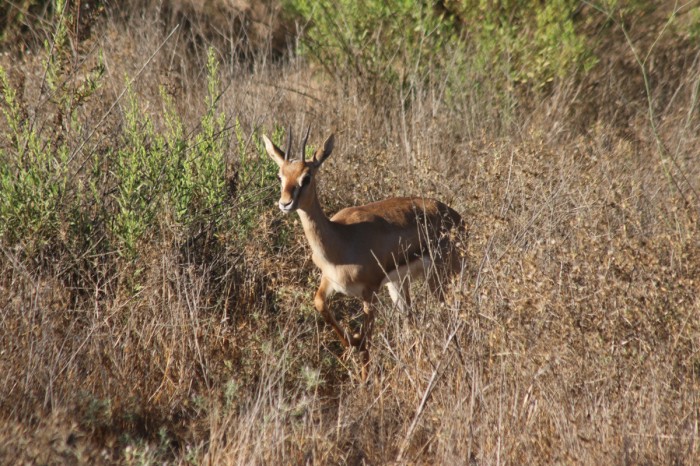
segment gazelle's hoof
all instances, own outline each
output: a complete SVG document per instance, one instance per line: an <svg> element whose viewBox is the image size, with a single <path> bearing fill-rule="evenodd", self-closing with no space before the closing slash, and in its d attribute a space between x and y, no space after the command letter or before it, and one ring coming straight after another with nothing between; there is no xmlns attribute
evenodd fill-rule
<svg viewBox="0 0 700 466"><path fill-rule="evenodd" d="M356 348L361 348L363 340L362 335L358 333L354 333L350 339L350 345Z"/></svg>

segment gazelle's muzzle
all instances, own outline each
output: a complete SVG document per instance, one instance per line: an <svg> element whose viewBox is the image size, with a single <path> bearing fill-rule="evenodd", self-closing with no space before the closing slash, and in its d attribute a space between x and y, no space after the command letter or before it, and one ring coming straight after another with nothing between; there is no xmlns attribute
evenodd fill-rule
<svg viewBox="0 0 700 466"><path fill-rule="evenodd" d="M278 205L281 211L285 213L288 213L293 211L297 209L297 204L296 199L292 199L287 201L283 201L281 198L278 203Z"/></svg>
<svg viewBox="0 0 700 466"><path fill-rule="evenodd" d="M299 196L301 190L299 186L291 186L291 189L283 189L282 194L278 202L278 206L283 212L288 213L293 211L297 209Z"/></svg>

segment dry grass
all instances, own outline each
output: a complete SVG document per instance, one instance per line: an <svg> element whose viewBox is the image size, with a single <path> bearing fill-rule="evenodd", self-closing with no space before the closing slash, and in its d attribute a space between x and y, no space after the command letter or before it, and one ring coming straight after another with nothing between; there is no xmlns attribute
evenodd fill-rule
<svg viewBox="0 0 700 466"><path fill-rule="evenodd" d="M375 102L326 80L315 67L298 58L269 62L262 53L251 62L229 61L222 74L226 88L218 105L249 134L282 123L299 128L312 123L314 142L336 130L338 148L323 169L320 196L327 211L396 195L421 194L440 197L462 213L469 225L465 267L445 304L436 303L419 283L414 289L413 320L397 313L383 296L374 338L371 383L360 384L357 358L347 356L313 309L312 297L318 277L297 218L281 217L272 201L245 242L227 242L227 231L210 241L173 246L172 231L164 227L135 264L107 256L79 262L67 247L36 261L3 244L0 265L0 463L57 464L557 464L696 464L700 456L700 332L699 115L696 101L700 72L694 51L664 42L657 44L658 63L673 59L675 68L651 67L653 113L666 153L660 152L649 122L645 94L630 50L622 46L606 55L592 77L582 83L561 83L493 135L493 109L447 109L427 91L418 104L404 109ZM184 122L195 127L202 112L205 75L189 65L186 40L173 37L148 61L169 30L156 30L147 19L105 19L75 54L94 61L96 45L103 50L107 73L100 106L83 110L99 120L123 89L125 73L133 77L141 100L157 109L161 83L172 93ZM17 62L2 58L31 101L42 64L30 55ZM111 145L123 118L119 103L102 126L95 150ZM350 324L359 309L356 302L338 297L331 307ZM138 289L129 286L134 275L141 278ZM275 199L277 186L269 186L269 200ZM231 143L231 166L239 149Z"/></svg>

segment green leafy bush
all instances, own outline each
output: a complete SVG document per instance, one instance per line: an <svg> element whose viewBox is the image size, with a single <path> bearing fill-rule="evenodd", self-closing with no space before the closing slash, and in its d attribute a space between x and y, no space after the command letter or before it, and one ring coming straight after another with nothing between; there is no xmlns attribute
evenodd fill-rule
<svg viewBox="0 0 700 466"><path fill-rule="evenodd" d="M112 231L125 252L131 254L135 251L139 241L148 231L156 232L158 225L156 217L169 218L188 232L203 228L204 224L220 222L225 211L226 181L226 152L228 148L225 125L226 115L215 107L220 94L217 63L213 51L209 50L208 63L206 109L197 131L192 136L187 136L170 98L165 91L161 90L164 111L165 131L159 133L154 130L153 119L139 105L137 97L129 87L127 97L128 103L125 115L126 123L123 142L115 157L115 170L117 189L114 198L118 207L117 213L112 222Z"/></svg>
<svg viewBox="0 0 700 466"><path fill-rule="evenodd" d="M417 0L392 0L388 1L368 0L358 2L347 0L329 1L289 0L286 5L293 15L303 18L308 24L301 45L301 51L315 58L332 76L343 79L359 77L370 83L381 81L396 85L424 75L436 66L435 60L446 60L445 56L439 53L446 45L456 40L454 22L450 16L436 12L433 3Z"/></svg>
<svg viewBox="0 0 700 466"><path fill-rule="evenodd" d="M69 193L69 165L73 156L69 140L65 135L65 126L80 131L75 113L80 104L94 93L103 70L99 64L82 82L55 79L63 71L64 59L67 53L66 30L70 15L64 15L62 20L58 21L53 32L53 40L45 42L45 81L48 88L54 125L45 128L28 117L29 111L21 100L17 91L12 85L5 69L0 66L0 104L4 118L4 130L0 137L4 143L0 148L0 235L12 244L21 243L30 251L49 242L50 238L58 236L63 223L73 224L72 207L78 200L74 193ZM56 11L60 13L65 9L65 2L57 1L55 5Z"/></svg>
<svg viewBox="0 0 700 466"><path fill-rule="evenodd" d="M218 62L212 49L208 53L204 109L197 126L187 129L169 94L161 88L161 111L156 114L144 106L130 79L126 79L122 121L110 134L113 142L100 149L89 141L94 133L83 127L79 109L96 97L104 72L101 62L92 70L76 70L65 57L67 15L59 16L53 40L43 49L46 84L42 89L42 104L35 106L25 101L5 70L0 67L0 106L3 123L0 127L0 240L4 246L17 247L30 256L52 245L76 245L83 249L71 251L78 256L84 251L111 253L130 260L137 258L167 229L169 238L181 246L206 232L211 240L224 230L231 231L242 242L258 222L261 211L268 208L273 196L275 170L253 128L248 137L236 118L233 128L236 144L232 145L226 115L218 106L221 91ZM84 78L76 80L68 77L79 74ZM231 149L237 152L237 157L231 158ZM226 177L231 168L235 175Z"/></svg>
<svg viewBox="0 0 700 466"><path fill-rule="evenodd" d="M246 137L239 121L235 121L234 131L239 155L236 166L236 188L234 196L235 209L234 216L235 232L239 240L246 238L257 223L260 214L268 209L277 193L274 189L278 186L277 177L277 167L267 154L261 138L256 134L252 134L250 138ZM278 126L274 130L272 138L279 143L282 138L282 128Z"/></svg>
<svg viewBox="0 0 700 466"><path fill-rule="evenodd" d="M512 0L497 2L482 0L463 0L443 2L421 0L359 1L329 1L287 0L288 11L303 18L307 25L302 42L302 51L317 60L333 76L343 78L351 74L372 81L378 79L393 85L419 82L428 78L428 72L444 73L448 67L458 67L452 86L464 86L467 77L476 74L506 81L525 83L540 87L556 78L590 68L596 62L586 44L585 37L576 31L575 14L580 2L573 0L554 0L550 2L531 0Z"/></svg>
<svg viewBox="0 0 700 466"><path fill-rule="evenodd" d="M686 22L686 32L688 36L691 40L698 41L700 40L700 6L696 6L688 11L688 18Z"/></svg>
<svg viewBox="0 0 700 466"><path fill-rule="evenodd" d="M588 70L595 62L586 44L585 37L576 31L575 14L581 3L573 0L555 0L547 2L528 0L513 0L495 3L482 0L464 0L454 3L454 12L465 26L468 40L475 44L476 59L484 65L487 71L498 68L500 63L508 63L508 78L514 81L540 87L556 78L574 74L581 70Z"/></svg>

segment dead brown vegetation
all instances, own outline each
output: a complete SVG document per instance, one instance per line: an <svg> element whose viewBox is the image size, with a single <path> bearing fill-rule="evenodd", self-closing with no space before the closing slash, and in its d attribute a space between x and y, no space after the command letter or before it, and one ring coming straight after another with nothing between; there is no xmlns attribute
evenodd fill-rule
<svg viewBox="0 0 700 466"><path fill-rule="evenodd" d="M620 30L614 47L601 43L599 67L583 82L558 82L535 100L522 95L510 122L502 122L491 108L448 109L428 91L412 106L384 105L326 79L316 67L293 55L277 61L262 53L225 62L220 108L239 119L247 135L285 122L299 128L312 123L316 135L337 131L336 155L325 164L318 195L327 211L393 196L422 194L440 198L460 212L469 225L467 264L444 306L418 285L414 292L413 320L397 314L386 295L381 299L369 385L360 383L358 358L347 357L311 306L316 274L298 219L282 216L272 201L244 242L228 231L174 247L169 227L162 228L147 253L132 263L105 256L79 262L67 244L34 259L0 242L0 464L515 464L696 464L700 456L700 207L700 115L697 104L700 73L697 51L679 36L655 43L656 21L627 24L633 45L652 53L645 70L649 74L651 95L646 94L641 72ZM101 107L84 109L98 120L124 89L124 74L138 77L134 84L141 99L158 107L159 85L166 85L185 121L194 128L203 110L205 75L191 66L191 48L203 49L174 35L154 54L171 29L151 26L161 11L141 5L145 14L123 21L107 13L87 40L76 42L75 56L93 61L96 47L102 48L107 71ZM31 103L42 64L38 58L13 52L0 58ZM109 147L124 117L117 110L105 119L96 148ZM338 298L330 307L350 322L359 310L353 301ZM187 7L205 16L204 2L174 2ZM228 59L236 44L217 50ZM206 34L196 35L203 44L214 40Z"/></svg>

